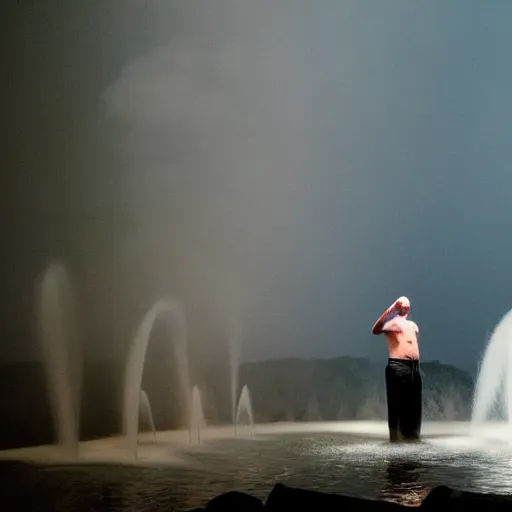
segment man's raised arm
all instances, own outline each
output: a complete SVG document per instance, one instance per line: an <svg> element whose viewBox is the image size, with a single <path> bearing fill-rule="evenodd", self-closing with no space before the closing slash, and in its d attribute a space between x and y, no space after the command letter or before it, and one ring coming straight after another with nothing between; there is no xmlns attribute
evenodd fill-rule
<svg viewBox="0 0 512 512"><path fill-rule="evenodd" d="M406 317L410 308L409 300L404 296L402 296L389 307L379 318L372 328L372 334L377 335L387 332L400 332L400 327L393 322L396 316L401 316Z"/></svg>
<svg viewBox="0 0 512 512"><path fill-rule="evenodd" d="M384 322L377 323L372 330L372 334L377 335L385 333L394 332L401 332L401 328L395 320L396 319L392 319L384 323Z"/></svg>

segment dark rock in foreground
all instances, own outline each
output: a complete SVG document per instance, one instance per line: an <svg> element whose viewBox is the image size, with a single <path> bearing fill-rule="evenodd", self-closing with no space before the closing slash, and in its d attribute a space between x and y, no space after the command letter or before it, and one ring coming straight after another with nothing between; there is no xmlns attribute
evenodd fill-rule
<svg viewBox="0 0 512 512"><path fill-rule="evenodd" d="M445 486L436 487L427 495L419 507L410 507L389 502L365 499L288 487L282 484L277 484L273 489L267 499L265 505L258 499L248 494L237 492L229 492L213 498L204 509L196 509L191 512L229 512L240 511L249 512L267 510L275 512L301 510L308 510L321 512L347 510L345 511L392 512L408 511L412 509L433 510L439 511L442 507L449 508L450 512L465 511L470 509L477 510L507 511L512 510L512 496L508 496L458 491Z"/></svg>
<svg viewBox="0 0 512 512"><path fill-rule="evenodd" d="M512 510L512 496L504 495L488 494L458 491L445 486L440 486L435 488L426 496L421 505L421 509L433 510L442 506L449 507L451 512L462 510L467 510L472 507L476 510L488 510L497 511Z"/></svg>
<svg viewBox="0 0 512 512"><path fill-rule="evenodd" d="M205 509L206 512L236 512L240 511L249 512L256 512L264 510L263 503L258 499L248 494L237 492L227 492L229 493L222 494L210 500Z"/></svg>
<svg viewBox="0 0 512 512"><path fill-rule="evenodd" d="M331 511L347 510L368 511L383 511L392 512L409 508L394 503L344 496L294 488L286 486L282 484L277 484L269 495L265 505L265 509L272 511L296 510L301 509L306 510Z"/></svg>

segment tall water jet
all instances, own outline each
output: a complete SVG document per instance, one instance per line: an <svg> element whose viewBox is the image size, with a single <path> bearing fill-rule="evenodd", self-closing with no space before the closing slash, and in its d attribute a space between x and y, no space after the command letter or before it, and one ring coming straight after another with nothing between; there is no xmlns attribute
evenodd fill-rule
<svg viewBox="0 0 512 512"><path fill-rule="evenodd" d="M189 432L190 442L192 445L193 443L200 444L201 442L201 430L205 423L200 391L198 387L194 386L192 390L191 399L191 409L190 428Z"/></svg>
<svg viewBox="0 0 512 512"><path fill-rule="evenodd" d="M241 392L236 413L235 428L235 434L239 425L241 416L244 411L247 416L248 426L249 424L251 436L254 436L254 424L252 404L248 387L245 384Z"/></svg>
<svg viewBox="0 0 512 512"><path fill-rule="evenodd" d="M156 431L152 411L149 399L145 391L141 389L140 394L140 417L149 427L153 434L154 439L156 442Z"/></svg>
<svg viewBox="0 0 512 512"><path fill-rule="evenodd" d="M126 367L124 389L124 430L129 450L135 459L137 455L137 443L139 420L140 395L144 365L148 345L153 326L158 317L163 314L168 314L172 322L172 331L169 340L174 349L178 368L177 368L182 396L182 404L186 408L185 417L190 418L188 409L190 405L189 388L189 376L187 346L187 329L185 316L180 304L173 299L157 301L145 315L137 331L131 346Z"/></svg>
<svg viewBox="0 0 512 512"><path fill-rule="evenodd" d="M80 346L76 325L76 312L71 287L67 273L63 266L55 264L48 267L43 276L37 291L37 312L43 360L47 380L49 396L57 442L68 457L77 457L79 444L79 422L82 364Z"/></svg>
<svg viewBox="0 0 512 512"><path fill-rule="evenodd" d="M491 408L498 402L498 398L502 398L502 412L507 418L508 423L512 428L512 309L503 317L494 330L487 345L478 375L473 405L472 422L475 426L481 424L488 418Z"/></svg>

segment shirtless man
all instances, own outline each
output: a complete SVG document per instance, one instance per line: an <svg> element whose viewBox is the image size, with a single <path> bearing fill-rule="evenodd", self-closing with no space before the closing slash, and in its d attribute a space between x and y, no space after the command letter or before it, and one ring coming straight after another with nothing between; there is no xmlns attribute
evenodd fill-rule
<svg viewBox="0 0 512 512"><path fill-rule="evenodd" d="M410 308L409 300L405 297L400 297L385 311L373 326L372 331L374 335L385 334L388 345L389 359L386 369L386 385L390 442L402 441L415 441L420 439L422 415L422 381L419 368L418 326L407 318Z"/></svg>

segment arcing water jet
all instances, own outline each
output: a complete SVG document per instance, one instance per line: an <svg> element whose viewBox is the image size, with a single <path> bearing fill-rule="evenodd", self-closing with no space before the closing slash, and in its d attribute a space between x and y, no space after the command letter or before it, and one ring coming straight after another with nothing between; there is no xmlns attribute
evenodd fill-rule
<svg viewBox="0 0 512 512"><path fill-rule="evenodd" d="M128 448L133 457L137 458L137 442L139 422L139 415L140 395L144 365L149 340L155 322L160 315L167 314L171 317L173 329L169 341L175 350L181 391L183 398L182 403L186 407L185 416L190 417L188 409L190 405L189 388L189 376L187 346L187 329L185 316L180 304L172 299L158 301L146 314L140 324L131 346L125 373L124 398L124 431L127 440Z"/></svg>

